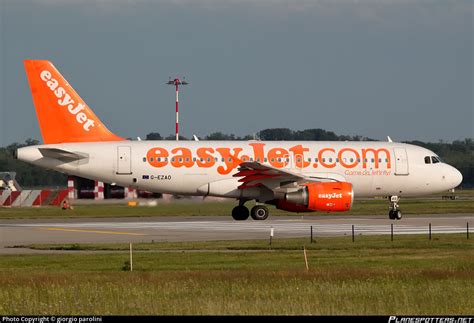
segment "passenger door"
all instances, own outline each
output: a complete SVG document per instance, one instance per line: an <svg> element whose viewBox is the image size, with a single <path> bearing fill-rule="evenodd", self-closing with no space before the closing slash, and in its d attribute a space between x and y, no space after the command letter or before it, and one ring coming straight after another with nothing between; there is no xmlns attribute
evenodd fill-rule
<svg viewBox="0 0 474 323"><path fill-rule="evenodd" d="M395 158L395 175L408 175L409 173L409 167L408 162L407 153L405 148L394 148Z"/></svg>
<svg viewBox="0 0 474 323"><path fill-rule="evenodd" d="M131 167L131 147L129 146L121 146L117 147L117 170L116 174L123 175L127 174L128 175L132 174Z"/></svg>

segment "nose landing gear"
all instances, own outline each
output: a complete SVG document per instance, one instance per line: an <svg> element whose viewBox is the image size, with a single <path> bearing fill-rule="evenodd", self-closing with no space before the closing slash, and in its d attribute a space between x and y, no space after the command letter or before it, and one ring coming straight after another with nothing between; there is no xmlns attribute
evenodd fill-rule
<svg viewBox="0 0 474 323"><path fill-rule="evenodd" d="M389 197L390 203L389 218L392 220L401 220L402 216L402 213L399 207L398 203L400 199L398 196L391 196Z"/></svg>

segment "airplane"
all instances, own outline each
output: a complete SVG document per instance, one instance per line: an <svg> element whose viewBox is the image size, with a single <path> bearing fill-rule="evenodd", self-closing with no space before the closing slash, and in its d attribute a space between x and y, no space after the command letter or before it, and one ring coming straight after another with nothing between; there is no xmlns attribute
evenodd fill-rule
<svg viewBox="0 0 474 323"><path fill-rule="evenodd" d="M29 82L44 144L20 148L16 153L18 159L36 165L68 174L153 192L195 196L209 196L235 198L239 202L231 211L233 219L240 221L249 219L264 220L269 216L268 204L289 212L343 212L351 209L355 197L369 197L380 196L389 197L389 219L400 220L403 216L398 202L401 197L417 196L441 192L457 187L462 181L462 174L430 150L413 145L390 141L261 141L257 140L241 141L132 141L117 136L106 127L54 66L51 62L44 60L25 60L24 64ZM249 210L244 203L253 200L257 203Z"/></svg>

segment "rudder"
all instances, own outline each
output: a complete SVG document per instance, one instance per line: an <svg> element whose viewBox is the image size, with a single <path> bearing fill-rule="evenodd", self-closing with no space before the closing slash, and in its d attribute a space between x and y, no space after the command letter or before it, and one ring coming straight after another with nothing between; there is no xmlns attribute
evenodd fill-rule
<svg viewBox="0 0 474 323"><path fill-rule="evenodd" d="M110 131L100 120L69 84L54 66L51 62L44 60L25 60L24 63L32 94L43 140L45 144L73 142L123 141L124 139L117 136Z"/></svg>

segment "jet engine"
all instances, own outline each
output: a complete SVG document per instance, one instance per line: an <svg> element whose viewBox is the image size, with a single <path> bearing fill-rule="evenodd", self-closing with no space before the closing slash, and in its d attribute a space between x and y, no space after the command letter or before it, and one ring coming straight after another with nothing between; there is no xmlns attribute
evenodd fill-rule
<svg viewBox="0 0 474 323"><path fill-rule="evenodd" d="M277 201L276 206L279 209L295 212L309 212L313 211L334 212L341 212L350 210L353 202L353 193L352 184L345 182L320 182L316 183L311 183L303 185L299 190L292 192L286 193L284 199Z"/></svg>

